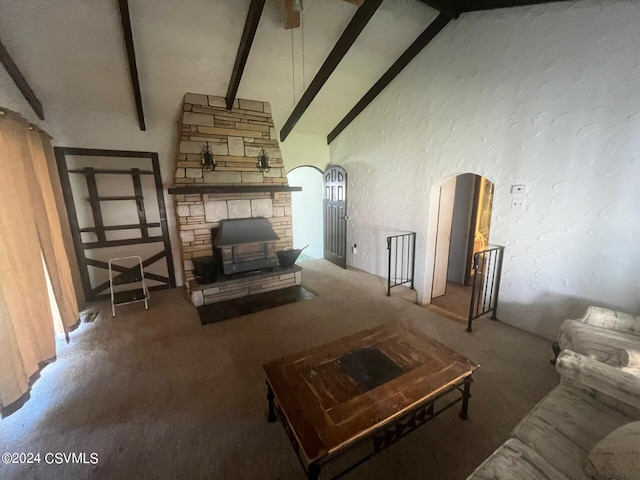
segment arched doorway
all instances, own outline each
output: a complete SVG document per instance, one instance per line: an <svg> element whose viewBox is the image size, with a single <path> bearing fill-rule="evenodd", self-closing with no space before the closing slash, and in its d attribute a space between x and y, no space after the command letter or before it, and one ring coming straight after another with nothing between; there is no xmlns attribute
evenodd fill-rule
<svg viewBox="0 0 640 480"><path fill-rule="evenodd" d="M288 172L287 177L290 185L302 186L302 192L292 192L292 205L293 227L294 248L302 248L308 245L299 258L298 262L313 259L323 258L323 228L322 195L322 171L312 166L299 166Z"/></svg>
<svg viewBox="0 0 640 480"><path fill-rule="evenodd" d="M491 217L493 201L494 185L489 179L472 173L465 173L449 179L433 189L432 200L438 203L435 218L429 222L430 228L435 230L435 239L433 253L433 274L429 291L430 303L448 312L461 320L465 320L468 315L471 298L471 285L473 278L473 258L475 253L485 250L489 245Z"/></svg>

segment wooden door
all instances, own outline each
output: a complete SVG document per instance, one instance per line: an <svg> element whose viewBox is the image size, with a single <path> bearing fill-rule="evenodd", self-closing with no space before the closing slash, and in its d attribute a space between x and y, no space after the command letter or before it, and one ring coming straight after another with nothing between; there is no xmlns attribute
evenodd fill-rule
<svg viewBox="0 0 640 480"><path fill-rule="evenodd" d="M142 258L146 282L150 290L176 287L160 172L157 153L55 147L55 152L64 197L86 300L90 301L108 297L109 292L108 261L112 258L137 255ZM137 265L124 262L111 266L115 272L114 285L128 284L139 278L139 269Z"/></svg>
<svg viewBox="0 0 640 480"><path fill-rule="evenodd" d="M436 250L432 294L432 299L446 294L447 277L452 223L456 184L456 178L454 177L441 186L440 192L438 220L436 239Z"/></svg>
<svg viewBox="0 0 640 480"><path fill-rule="evenodd" d="M472 275L474 272L473 262L474 264L474 255L476 251L475 236L479 211L479 201L481 185L484 178L478 175L474 175L473 200L469 229L467 253L464 281L464 286L471 286Z"/></svg>
<svg viewBox="0 0 640 480"><path fill-rule="evenodd" d="M476 191L475 186L477 175L468 173L456 176L456 183L451 235L447 281L460 285L466 285L472 253L469 248L473 243L475 221Z"/></svg>
<svg viewBox="0 0 640 480"><path fill-rule="evenodd" d="M323 183L323 208L324 244L324 258L341 267L346 269L346 249L347 225L346 206L347 198L346 194L347 182L347 176L346 172L342 167L336 166L331 166L324 172Z"/></svg>

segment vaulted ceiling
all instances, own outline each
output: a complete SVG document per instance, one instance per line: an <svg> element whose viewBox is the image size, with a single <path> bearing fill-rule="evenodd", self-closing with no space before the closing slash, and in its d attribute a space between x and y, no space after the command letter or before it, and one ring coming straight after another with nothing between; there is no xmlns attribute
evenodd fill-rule
<svg viewBox="0 0 640 480"><path fill-rule="evenodd" d="M63 2L44 2L40 0L6 0L0 8L0 39L43 105L46 114L89 116L97 112L114 117L120 116L137 119L118 1L67 0ZM185 2L150 0L129 0L130 19L133 35L142 103L147 125L176 120L184 92L188 91L226 96L251 0L192 0ZM237 97L270 101L277 128L282 127L356 13L355 1L333 0L304 0L299 28L283 29L283 0L266 0L237 90ZM327 135L439 14L454 18L462 12L520 4L543 3L529 0L384 0L364 27L294 127L296 133ZM0 92L6 91L11 80L5 70L0 71Z"/></svg>

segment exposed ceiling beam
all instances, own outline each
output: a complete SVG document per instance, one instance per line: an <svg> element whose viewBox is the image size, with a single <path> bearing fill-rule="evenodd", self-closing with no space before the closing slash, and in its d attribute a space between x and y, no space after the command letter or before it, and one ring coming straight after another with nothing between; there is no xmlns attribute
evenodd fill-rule
<svg viewBox="0 0 640 480"><path fill-rule="evenodd" d="M460 10L463 12L467 12L505 8L549 3L566 2L572 0L460 0Z"/></svg>
<svg viewBox="0 0 640 480"><path fill-rule="evenodd" d="M265 2L265 0L252 0L249 9L241 39L227 92L225 99L227 110L231 110L242 76L250 51L261 16Z"/></svg>
<svg viewBox="0 0 640 480"><path fill-rule="evenodd" d="M396 61L358 102L329 134L326 142L331 143L384 89L422 50L451 20L446 14L441 13L420 35L405 51Z"/></svg>
<svg viewBox="0 0 640 480"><path fill-rule="evenodd" d="M139 82L135 53L133 37L131 26L129 11L128 0L118 0L121 20L131 79L138 117L139 126L142 131L146 130L142 101Z"/></svg>
<svg viewBox="0 0 640 480"><path fill-rule="evenodd" d="M457 19L461 12L460 5L459 7L460 1L458 0L419 0L420 2L425 4L435 9L453 19Z"/></svg>
<svg viewBox="0 0 640 480"><path fill-rule="evenodd" d="M292 29L300 27L301 21L300 8L296 8L294 0L283 0L283 17L284 29Z"/></svg>
<svg viewBox="0 0 640 480"><path fill-rule="evenodd" d="M39 100L8 52L2 43L0 41L0 61L23 95L34 111L41 120L44 120L43 108Z"/></svg>
<svg viewBox="0 0 640 480"><path fill-rule="evenodd" d="M337 42L310 84L293 110L280 132L280 136L281 142L285 140L291 131L340 62L374 14L382 2L382 0L365 0L362 6L358 8L348 25Z"/></svg>

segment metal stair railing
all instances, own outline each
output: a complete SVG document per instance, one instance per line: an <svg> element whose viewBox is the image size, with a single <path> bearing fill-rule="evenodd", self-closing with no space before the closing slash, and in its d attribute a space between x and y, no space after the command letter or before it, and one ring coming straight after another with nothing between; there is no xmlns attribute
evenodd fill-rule
<svg viewBox="0 0 640 480"><path fill-rule="evenodd" d="M473 277L471 300L469 312L467 331L471 333L473 321L486 314L492 313L491 319L496 319L497 310L504 251L505 246L492 246L492 247L474 254L473 267L474 272Z"/></svg>
<svg viewBox="0 0 640 480"><path fill-rule="evenodd" d="M416 234L414 231L409 233L401 234L387 237L388 263L387 296L390 296L393 287L405 284L410 284L410 288L414 290Z"/></svg>

